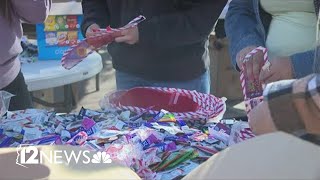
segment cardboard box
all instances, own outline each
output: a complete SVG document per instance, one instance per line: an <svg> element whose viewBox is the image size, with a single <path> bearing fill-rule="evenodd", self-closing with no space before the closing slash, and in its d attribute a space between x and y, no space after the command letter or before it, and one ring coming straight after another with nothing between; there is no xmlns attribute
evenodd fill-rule
<svg viewBox="0 0 320 180"><path fill-rule="evenodd" d="M66 2L62 3L52 3L52 10L44 23L36 25L37 39L39 53L38 60L60 60L66 50L70 48L70 46L77 44L80 40L84 39L81 32L80 27L83 18L82 15L82 8L80 2Z"/></svg>
<svg viewBox="0 0 320 180"><path fill-rule="evenodd" d="M210 35L210 43L209 47L211 64L210 63L211 83L211 93L216 96L221 97L225 97L229 100L243 100L242 91L240 81L240 74L236 71L231 63L231 60L229 54L229 47L227 38L221 39L217 39L215 35Z"/></svg>

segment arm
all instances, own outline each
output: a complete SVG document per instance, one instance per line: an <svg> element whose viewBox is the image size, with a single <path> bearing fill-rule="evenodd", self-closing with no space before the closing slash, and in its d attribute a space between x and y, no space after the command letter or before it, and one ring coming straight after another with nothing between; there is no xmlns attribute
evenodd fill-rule
<svg viewBox="0 0 320 180"><path fill-rule="evenodd" d="M13 8L13 10L20 19L27 23L35 24L44 22L48 14L51 7L51 0L11 0Z"/></svg>
<svg viewBox="0 0 320 180"><path fill-rule="evenodd" d="M109 23L109 18L108 8L106 0L82 0L82 5L84 18L81 26L81 30L84 36L85 36L87 29L87 28L93 24L97 24L101 27L106 27Z"/></svg>
<svg viewBox="0 0 320 180"><path fill-rule="evenodd" d="M206 41L206 40L213 29L214 25L227 1L228 0L200 0L196 1L192 0L190 8L183 10L178 10L177 12L165 15L154 17L144 22L139 25L139 43L146 44L152 46L165 47L167 48L180 46L194 44L194 43Z"/></svg>
<svg viewBox="0 0 320 180"><path fill-rule="evenodd" d="M225 21L225 26L226 34L229 40L230 44L230 50L233 66L238 69L236 59L239 52L244 49L251 46L251 47L264 46L264 39L262 33L257 28L257 24L258 24L254 10L253 4L254 0L235 0L231 1Z"/></svg>
<svg viewBox="0 0 320 180"><path fill-rule="evenodd" d="M264 101L249 113L249 121L252 128L257 134L262 134L272 132L278 130L298 135L302 133L320 134L320 93L318 90L320 87L320 74L314 74L298 80L286 80L268 84L264 92Z"/></svg>

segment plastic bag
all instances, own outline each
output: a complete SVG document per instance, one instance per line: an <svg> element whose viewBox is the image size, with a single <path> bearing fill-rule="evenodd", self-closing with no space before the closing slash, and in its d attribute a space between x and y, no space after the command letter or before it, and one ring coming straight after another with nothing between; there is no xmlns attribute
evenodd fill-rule
<svg viewBox="0 0 320 180"><path fill-rule="evenodd" d="M1 117L8 111L10 103L11 97L15 96L14 95L5 91L0 91L0 117Z"/></svg>

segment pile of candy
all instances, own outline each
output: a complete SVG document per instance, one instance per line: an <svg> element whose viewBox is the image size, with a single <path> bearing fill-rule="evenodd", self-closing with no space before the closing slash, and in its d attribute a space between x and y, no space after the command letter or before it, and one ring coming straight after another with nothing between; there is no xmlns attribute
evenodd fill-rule
<svg viewBox="0 0 320 180"><path fill-rule="evenodd" d="M94 111L82 108L79 114L58 114L44 110L30 109L22 111L8 112L0 121L0 147L17 147L21 144L44 145L66 145L81 146L89 150L105 152L110 155L113 161L127 166L133 169L141 178L148 179L173 179L183 177L200 164L216 153L224 149L231 144L237 143L253 136L249 128L247 123L230 120L223 120L219 123L208 124L204 124L200 121L186 122L182 119L176 119L174 115L164 110L157 114L153 115L143 113L139 114L135 114L129 111L118 111L113 109L109 109L102 112Z"/></svg>

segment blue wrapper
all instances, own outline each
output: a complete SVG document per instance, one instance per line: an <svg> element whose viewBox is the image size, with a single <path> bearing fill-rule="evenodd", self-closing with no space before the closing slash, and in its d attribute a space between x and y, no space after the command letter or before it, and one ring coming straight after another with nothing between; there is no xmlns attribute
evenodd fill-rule
<svg viewBox="0 0 320 180"><path fill-rule="evenodd" d="M168 113L168 111L162 110L154 117L153 118L151 121L152 122L157 122L162 118L163 118L166 113Z"/></svg>
<svg viewBox="0 0 320 180"><path fill-rule="evenodd" d="M11 137L6 136L4 135L0 135L0 148L5 147L9 147L9 146L12 142L13 138Z"/></svg>

